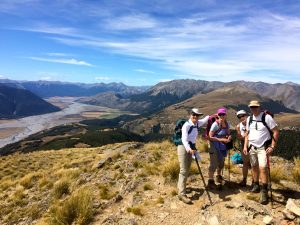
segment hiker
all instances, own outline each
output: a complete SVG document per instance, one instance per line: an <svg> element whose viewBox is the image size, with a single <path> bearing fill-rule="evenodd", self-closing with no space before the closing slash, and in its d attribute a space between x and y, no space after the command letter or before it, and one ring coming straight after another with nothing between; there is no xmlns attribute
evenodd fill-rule
<svg viewBox="0 0 300 225"><path fill-rule="evenodd" d="M227 154L227 150L226 143L230 142L232 138L230 134L229 125L226 119L226 113L227 113L225 108L220 108L217 112L218 118L212 125L210 129L208 138L210 142L210 146L209 151L210 158L209 175L208 186L210 189L214 189L217 187L214 181L214 174L217 169L216 183L222 184L222 180L223 180L221 173L224 167L224 164L225 158Z"/></svg>
<svg viewBox="0 0 300 225"><path fill-rule="evenodd" d="M243 177L242 181L238 184L242 186L242 187L246 187L247 182L248 170L250 166L250 162L249 155L244 154L243 150L244 146L244 141L246 133L246 125L248 114L245 110L240 110L236 113L238 120L239 118L239 124L236 125L237 138L241 141L241 154L243 162L243 167L242 171Z"/></svg>
<svg viewBox="0 0 300 225"><path fill-rule="evenodd" d="M195 144L198 133L198 128L203 125L207 123L209 116L199 120L199 116L204 114L196 108L192 108L190 115L190 119L183 124L182 129L182 144L179 144L177 148L179 162L180 166L180 170L178 182L178 199L187 204L192 204L192 201L186 195L186 182L189 174L189 170L191 165L193 155L194 157L199 157L199 153L197 152Z"/></svg>
<svg viewBox="0 0 300 225"><path fill-rule="evenodd" d="M253 177L254 183L252 189L249 191L256 193L260 192L261 188L260 204L268 204L268 163L269 157L273 151L276 145L279 136L279 132L278 127L271 115L261 111L260 104L258 101L254 100L250 101L249 105L252 115L247 118L246 126L247 132L245 139L244 148L243 150L245 155L249 154ZM260 189L259 182L259 175L262 184Z"/></svg>

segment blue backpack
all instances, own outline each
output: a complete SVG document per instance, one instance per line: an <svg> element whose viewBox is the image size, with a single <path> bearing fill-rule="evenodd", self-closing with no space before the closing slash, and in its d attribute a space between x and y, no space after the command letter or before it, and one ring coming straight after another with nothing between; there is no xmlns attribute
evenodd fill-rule
<svg viewBox="0 0 300 225"><path fill-rule="evenodd" d="M182 126L188 121L185 119L180 119L178 120L177 120L173 135L173 139L172 137L173 142L176 146L184 144L182 142ZM198 130L198 124L197 122L197 126L191 126L189 129L188 134L190 134L194 128L197 128Z"/></svg>

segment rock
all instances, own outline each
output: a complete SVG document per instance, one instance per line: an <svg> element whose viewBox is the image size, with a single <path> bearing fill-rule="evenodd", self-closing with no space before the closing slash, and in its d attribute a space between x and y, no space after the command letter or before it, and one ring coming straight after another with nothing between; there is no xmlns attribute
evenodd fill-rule
<svg viewBox="0 0 300 225"><path fill-rule="evenodd" d="M214 216L208 219L208 224L211 225L219 225L219 223L220 225L219 220L217 216Z"/></svg>
<svg viewBox="0 0 300 225"><path fill-rule="evenodd" d="M235 208L235 206L231 203L227 203L226 202L225 207L231 209Z"/></svg>
<svg viewBox="0 0 300 225"><path fill-rule="evenodd" d="M294 214L292 214L289 210L285 209L282 211L282 213L285 219L292 220L296 219L295 218Z"/></svg>
<svg viewBox="0 0 300 225"><path fill-rule="evenodd" d="M298 216L300 216L300 207L296 205L295 200L290 198L289 198L286 205L286 209L291 212Z"/></svg>
<svg viewBox="0 0 300 225"><path fill-rule="evenodd" d="M273 218L269 216L265 216L263 219L264 224L272 224L273 220Z"/></svg>
<svg viewBox="0 0 300 225"><path fill-rule="evenodd" d="M105 164L113 162L112 161L112 159L113 158L109 157L108 158L100 160L98 164L97 168L103 168Z"/></svg>

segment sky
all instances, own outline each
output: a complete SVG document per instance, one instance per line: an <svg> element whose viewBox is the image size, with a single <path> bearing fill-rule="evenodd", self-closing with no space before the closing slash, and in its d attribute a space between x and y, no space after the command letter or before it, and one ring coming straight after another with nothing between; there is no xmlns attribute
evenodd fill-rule
<svg viewBox="0 0 300 225"><path fill-rule="evenodd" d="M271 83L283 83L289 81L300 84L300 1L280 0L245 0L241 1L233 0L129 0L118 1L112 0L0 0L0 79L25 80L38 80L91 83L123 82L124 84L137 86L154 84L175 79L191 79L228 82L237 80L260 81Z"/></svg>

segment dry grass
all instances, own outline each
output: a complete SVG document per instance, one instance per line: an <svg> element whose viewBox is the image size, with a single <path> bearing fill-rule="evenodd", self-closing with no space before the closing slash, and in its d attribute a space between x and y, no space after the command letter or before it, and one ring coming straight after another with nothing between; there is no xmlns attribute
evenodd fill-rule
<svg viewBox="0 0 300 225"><path fill-rule="evenodd" d="M92 199L93 199L91 192L87 190L82 189L75 193L66 200L60 205L58 202L58 204L53 206L50 210L50 215L49 222L54 225L67 224L71 225L72 224L84 225L89 223L89 222L92 218L94 212Z"/></svg>
<svg viewBox="0 0 300 225"><path fill-rule="evenodd" d="M60 180L54 184L53 193L54 198L58 199L62 197L64 195L66 195L70 193L70 181L66 180L68 179L63 179L61 180Z"/></svg>
<svg viewBox="0 0 300 225"><path fill-rule="evenodd" d="M145 185L144 183L143 189L144 191L153 190L154 188L151 184L147 183Z"/></svg>
<svg viewBox="0 0 300 225"><path fill-rule="evenodd" d="M276 183L280 183L281 180L285 180L286 178L285 174L284 173L284 169L283 171L282 167L276 166L272 166L270 169L271 181Z"/></svg>
<svg viewBox="0 0 300 225"><path fill-rule="evenodd" d="M292 174L293 179L296 183L300 184L300 157L296 157L298 158L294 158L294 160L295 166L293 167Z"/></svg>
<svg viewBox="0 0 300 225"><path fill-rule="evenodd" d="M163 171L162 173L166 180L166 181L175 182L177 181L180 169L180 167L178 161L179 160L174 159L169 161L163 166Z"/></svg>
<svg viewBox="0 0 300 225"><path fill-rule="evenodd" d="M142 207L129 207L128 209L127 207L127 212L132 213L135 215L140 216L144 216L144 214L141 208Z"/></svg>

